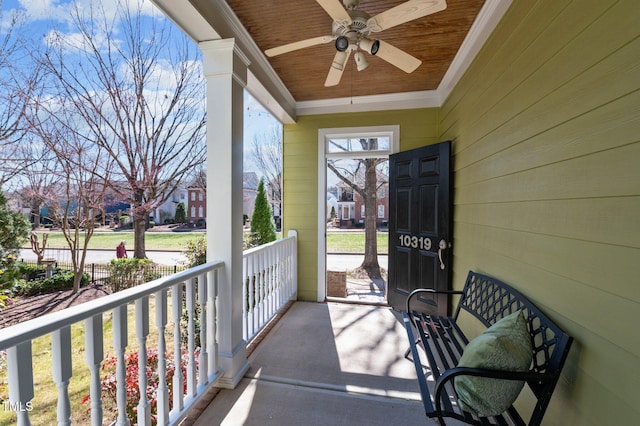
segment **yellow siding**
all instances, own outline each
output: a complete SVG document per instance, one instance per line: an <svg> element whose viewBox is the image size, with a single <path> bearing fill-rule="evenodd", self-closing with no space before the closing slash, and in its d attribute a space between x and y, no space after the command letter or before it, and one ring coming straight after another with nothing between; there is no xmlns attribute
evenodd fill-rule
<svg viewBox="0 0 640 426"><path fill-rule="evenodd" d="M318 241L317 237L318 163L318 130L324 128L336 128L393 125L400 125L400 141L401 151L438 142L436 125L438 117L438 109L415 109L408 110L308 116L299 117L297 124L284 125L283 150L283 225L285 233L290 229L298 230L299 245L298 274L298 296L300 300L317 300L317 277Z"/></svg>
<svg viewBox="0 0 640 426"><path fill-rule="evenodd" d="M575 2L547 0L535 2L515 2L476 60L440 110L440 140L453 139L455 179L454 285L460 288L469 269L495 275L522 290L576 339L563 377L545 420L545 424L570 425L637 424L640 420L640 340L637 325L640 303L640 10L637 0L615 1L594 0Z"/></svg>
<svg viewBox="0 0 640 426"><path fill-rule="evenodd" d="M299 299L315 301L317 282L317 206L318 128L400 124L402 151L449 139L453 140L455 180L454 211L454 286L460 288L469 269L500 277L525 293L576 339L565 370L547 414L544 424L565 425L637 424L640 420L640 340L636 325L640 307L640 76L640 7L636 0L585 0L578 2L546 0L534 2L518 1L513 4L473 64L441 108L368 113L307 116L284 128L284 227L299 230Z"/></svg>

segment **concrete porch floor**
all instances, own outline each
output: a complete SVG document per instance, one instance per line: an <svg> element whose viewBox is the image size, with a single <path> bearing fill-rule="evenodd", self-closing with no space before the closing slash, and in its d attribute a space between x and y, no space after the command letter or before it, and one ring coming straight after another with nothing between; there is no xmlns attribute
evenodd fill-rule
<svg viewBox="0 0 640 426"><path fill-rule="evenodd" d="M251 368L236 389L220 391L194 424L199 426L224 425L351 425L436 424L425 416L420 398L413 364L403 357L407 344L407 337L399 314L387 307L334 303L295 302L250 356Z"/></svg>

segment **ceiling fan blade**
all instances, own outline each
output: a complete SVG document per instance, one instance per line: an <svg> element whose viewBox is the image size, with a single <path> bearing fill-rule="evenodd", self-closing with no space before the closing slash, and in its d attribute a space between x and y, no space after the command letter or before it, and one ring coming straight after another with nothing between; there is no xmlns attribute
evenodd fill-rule
<svg viewBox="0 0 640 426"><path fill-rule="evenodd" d="M370 18L367 22L367 27L374 32L379 32L390 28L446 9L447 5L445 0L410 0Z"/></svg>
<svg viewBox="0 0 640 426"><path fill-rule="evenodd" d="M326 87L334 86L338 85L340 81L346 64L351 53L351 49L346 50L348 51L342 52L338 51L335 56L324 85Z"/></svg>
<svg viewBox="0 0 640 426"><path fill-rule="evenodd" d="M379 57L389 63L399 68L409 74L419 67L422 61L386 42L380 40L379 48L375 56Z"/></svg>
<svg viewBox="0 0 640 426"><path fill-rule="evenodd" d="M331 42L334 38L330 36L322 36L295 42L291 43L274 48L269 49L265 50L266 56L271 57L286 53L308 47L314 46L319 44Z"/></svg>
<svg viewBox="0 0 640 426"><path fill-rule="evenodd" d="M350 16L346 10L343 6L341 0L315 0L327 13L334 21L346 21L347 25L351 24L352 20Z"/></svg>

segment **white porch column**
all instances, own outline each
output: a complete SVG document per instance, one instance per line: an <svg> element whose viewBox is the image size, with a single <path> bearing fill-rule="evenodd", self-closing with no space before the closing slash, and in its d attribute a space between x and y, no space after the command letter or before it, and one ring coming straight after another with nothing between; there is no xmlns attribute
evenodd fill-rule
<svg viewBox="0 0 640 426"><path fill-rule="evenodd" d="M224 374L219 383L221 387L235 388L249 366L246 356L246 343L243 339L242 326L242 275L243 179L243 91L246 84L248 60L236 45L234 39L206 41L200 44L203 55L203 67L207 85L207 260L222 260L225 264L224 274L220 282L218 308L219 363Z"/></svg>

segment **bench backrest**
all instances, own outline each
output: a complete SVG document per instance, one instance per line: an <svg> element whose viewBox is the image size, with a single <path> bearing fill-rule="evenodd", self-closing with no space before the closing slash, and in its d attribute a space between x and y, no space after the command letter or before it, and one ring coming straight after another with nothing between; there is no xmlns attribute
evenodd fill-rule
<svg viewBox="0 0 640 426"><path fill-rule="evenodd" d="M523 310L528 323L533 349L533 361L531 371L548 375L553 379L541 383L532 381L528 383L538 400L538 404L532 416L532 420L538 416L542 417L550 399L571 346L572 338L563 331L524 296L512 287L497 279L470 271L453 318L457 319L461 310L467 311L488 327L508 315L519 310Z"/></svg>

